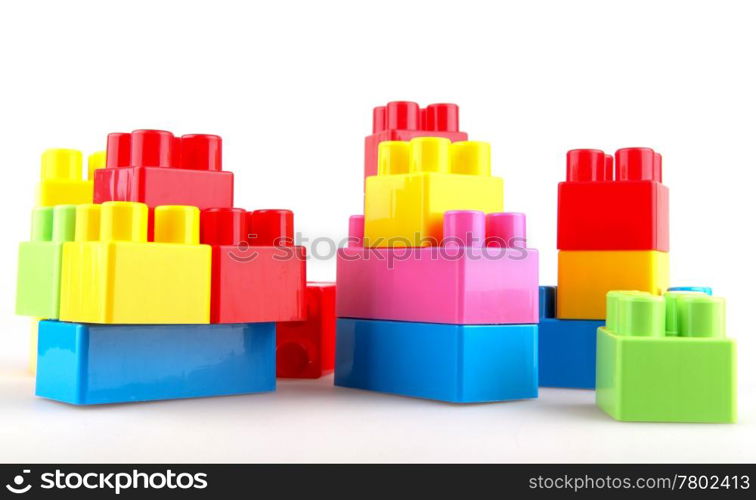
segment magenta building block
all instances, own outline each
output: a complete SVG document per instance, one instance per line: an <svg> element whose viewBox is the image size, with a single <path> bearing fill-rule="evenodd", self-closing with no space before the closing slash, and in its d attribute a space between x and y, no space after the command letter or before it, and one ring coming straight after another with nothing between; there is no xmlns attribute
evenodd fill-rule
<svg viewBox="0 0 756 500"><path fill-rule="evenodd" d="M479 246L483 232L478 218L486 219L482 212L476 213L455 211L445 214L445 235L455 237L443 247L399 248L362 248L355 245L339 249L337 257L337 317L455 324L537 324L539 316L538 250L523 247ZM473 241L471 246L459 246L463 234ZM524 224L515 231L524 244ZM351 235L356 235L357 219L352 218Z"/></svg>

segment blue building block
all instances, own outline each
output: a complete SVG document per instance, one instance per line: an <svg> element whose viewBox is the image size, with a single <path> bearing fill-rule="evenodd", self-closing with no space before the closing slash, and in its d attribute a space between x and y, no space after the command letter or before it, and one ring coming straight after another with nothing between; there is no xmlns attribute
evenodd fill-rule
<svg viewBox="0 0 756 500"><path fill-rule="evenodd" d="M471 403L533 398L538 396L537 339L537 325L456 325L339 318L337 324L335 385L457 403Z"/></svg>
<svg viewBox="0 0 756 500"><path fill-rule="evenodd" d="M681 287L672 287L668 288L668 291L689 292L697 292L704 293L711 296L712 294L712 287L687 286L683 286Z"/></svg>
<svg viewBox="0 0 756 500"><path fill-rule="evenodd" d="M180 325L93 325L41 320L38 333L38 362L35 394L41 397L78 405L214 396L271 391L275 390L275 323Z"/></svg>
<svg viewBox="0 0 756 500"><path fill-rule="evenodd" d="M554 318L556 315L556 287L552 286L539 286L539 318Z"/></svg>
<svg viewBox="0 0 756 500"><path fill-rule="evenodd" d="M605 324L604 320L565 320L550 318L541 318L539 325L539 382L541 387L553 387L595 389L597 328Z"/></svg>

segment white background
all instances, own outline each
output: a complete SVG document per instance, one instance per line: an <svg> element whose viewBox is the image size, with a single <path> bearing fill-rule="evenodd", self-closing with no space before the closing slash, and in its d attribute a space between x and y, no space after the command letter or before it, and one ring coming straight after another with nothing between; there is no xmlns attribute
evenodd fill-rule
<svg viewBox="0 0 756 500"><path fill-rule="evenodd" d="M0 117L2 232L0 253L0 460L7 461L664 461L756 461L754 354L754 144L756 140L756 13L750 2L569 1L494 2L462 1L298 2L154 1L4 2L0 8ZM286 207L295 210L297 229L309 237L345 237L348 215L360 212L364 137L370 132L372 107L397 99L460 104L462 128L474 139L492 141L494 173L505 178L505 208L527 213L530 244L542 251L542 283L556 281L556 189L564 174L564 152L573 147L593 147L611 151L624 146L651 146L664 155L664 180L671 190L672 279L676 285L709 285L728 299L728 333L739 340L740 380L740 423L736 425L618 424L595 408L590 391L544 390L539 400L465 407L334 388L329 380L282 383L275 394L76 409L33 397L33 379L25 374L29 320L13 316L17 242L27 238L40 152L49 147L73 147L89 152L103 148L107 132L157 127L180 133L216 133L224 138L224 167L236 173L236 205L249 209ZM333 280L336 266L331 262L310 262L310 279Z"/></svg>

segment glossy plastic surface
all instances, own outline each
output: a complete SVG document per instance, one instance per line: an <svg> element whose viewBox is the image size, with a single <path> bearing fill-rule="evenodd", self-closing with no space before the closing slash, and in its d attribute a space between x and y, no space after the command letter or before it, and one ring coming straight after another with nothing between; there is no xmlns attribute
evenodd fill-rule
<svg viewBox="0 0 756 500"><path fill-rule="evenodd" d="M413 247L439 245L443 237L443 214L451 210L475 210L487 213L503 211L503 179L490 175L490 149L488 143L476 142L462 142L452 143L447 139L426 137L413 139L409 142L383 142L379 148L379 174L366 179L364 245L371 247Z"/></svg>
<svg viewBox="0 0 756 500"><path fill-rule="evenodd" d="M539 286L539 318L555 318L556 314L556 287L550 286Z"/></svg>
<svg viewBox="0 0 756 500"><path fill-rule="evenodd" d="M307 312L305 321L286 322L278 323L276 335L277 353L276 369L278 378L318 378L333 371L334 367L336 319L335 309L336 283L307 283L306 294L306 302Z"/></svg>
<svg viewBox="0 0 756 500"><path fill-rule="evenodd" d="M76 322L134 324L209 323L210 317L211 265L212 247L199 244L199 211L194 207L158 207L155 211L155 241L147 241L147 206L139 203L121 202L108 202L101 205L81 205L77 207L75 241L64 244L61 285L60 320Z"/></svg>
<svg viewBox="0 0 756 500"><path fill-rule="evenodd" d="M598 150L572 150L567 153L567 181L559 184L557 248L561 250L648 250L669 251L669 190L661 182L661 156L648 148L627 148L616 151L616 167L613 169L613 157Z"/></svg>
<svg viewBox="0 0 756 500"><path fill-rule="evenodd" d="M107 167L94 172L94 203L110 201L129 201L145 203L151 208L162 205L190 205L200 208L233 207L233 173L222 171L222 139L215 135L196 134L176 137L168 131L150 130L138 130L131 133L113 133L108 136Z"/></svg>
<svg viewBox="0 0 756 500"><path fill-rule="evenodd" d="M483 247L485 231L486 216L481 212L456 212L447 212L445 233L449 236L444 247L404 248L361 248L353 246L339 249L337 256L337 316L342 317L457 324L492 324L537 323L539 315L538 264L538 250L527 248ZM522 237L518 244L525 246L526 242Z"/></svg>
<svg viewBox="0 0 756 500"><path fill-rule="evenodd" d="M733 339L726 338L724 322L724 299L703 294L670 292L663 298L639 292L614 292L607 295L607 326L598 329L596 403L616 420L631 421L681 422L735 422L737 418L736 345Z"/></svg>
<svg viewBox="0 0 756 500"><path fill-rule="evenodd" d="M541 318L539 325L538 339L539 343L539 386L544 387L553 387L591 389L595 389L596 361L596 329L604 325L604 321L582 320L563 320L552 318Z"/></svg>
<svg viewBox="0 0 756 500"><path fill-rule="evenodd" d="M85 405L213 396L275 391L275 325L271 323L219 325L90 325L42 320L39 330L38 365L36 384L36 396L77 405Z"/></svg>
<svg viewBox="0 0 756 500"><path fill-rule="evenodd" d="M212 246L212 295L210 309L210 322L215 323L239 323L296 321L305 319L306 252L304 247L290 245L293 228L293 215L290 211L278 210L266 210L249 212L239 209L214 208L201 211L201 242ZM276 242L277 246L258 244Z"/></svg>
<svg viewBox="0 0 756 500"><path fill-rule="evenodd" d="M38 207L33 210L32 219L31 240L19 244L16 298L16 314L49 319L57 319L59 314L61 268L63 244L67 241L72 241L74 237L75 217L75 205L59 205L55 207Z"/></svg>
<svg viewBox="0 0 756 500"><path fill-rule="evenodd" d="M559 319L593 319L597 320L606 318L606 293L612 290L639 290L661 295L669 286L669 254L665 252L651 251L559 251L558 260L557 315Z"/></svg>
<svg viewBox="0 0 756 500"><path fill-rule="evenodd" d="M350 319L339 318L337 322L337 335L335 385L455 403L474 403L533 398L538 397L537 325L456 325Z"/></svg>
<svg viewBox="0 0 756 500"><path fill-rule="evenodd" d="M365 138L365 165L364 172L365 178L377 174L378 154L378 147L381 142L388 141L408 141L416 137L425 137L429 136L446 138L454 142L467 140L467 133L459 131L459 110L456 104L432 104L425 108L421 108L417 103L405 101L395 101L383 106L375 107L373 111L373 134Z"/></svg>
<svg viewBox="0 0 756 500"><path fill-rule="evenodd" d="M81 152L73 149L48 149L42 154L40 182L37 186L36 205L41 206L52 206L66 204L72 204L91 203L93 198L93 187L92 178L83 178L83 157ZM99 155L94 158L90 157L90 171L94 170L99 161Z"/></svg>

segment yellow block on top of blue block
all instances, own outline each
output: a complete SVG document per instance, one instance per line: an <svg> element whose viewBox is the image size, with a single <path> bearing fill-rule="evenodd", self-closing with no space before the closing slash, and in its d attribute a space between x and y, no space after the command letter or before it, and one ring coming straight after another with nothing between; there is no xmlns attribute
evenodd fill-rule
<svg viewBox="0 0 756 500"><path fill-rule="evenodd" d="M209 323L211 276L211 246L199 244L199 211L196 207L176 206L162 206L155 209L154 242L147 242L148 207L144 204L128 202L107 202L101 205L81 205L77 207L75 241L64 244L61 284L60 319L64 321L92 323L151 324Z"/></svg>

